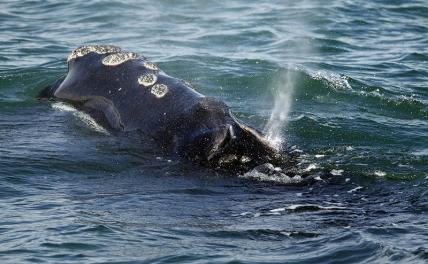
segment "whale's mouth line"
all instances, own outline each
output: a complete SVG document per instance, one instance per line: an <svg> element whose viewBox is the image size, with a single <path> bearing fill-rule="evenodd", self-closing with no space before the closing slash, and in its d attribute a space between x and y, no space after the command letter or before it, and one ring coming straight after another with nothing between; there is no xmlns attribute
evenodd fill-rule
<svg viewBox="0 0 428 264"><path fill-rule="evenodd" d="M236 139L236 135L232 125L229 124L225 134L223 138L220 143L221 144L216 144L208 151L207 160L209 162L210 162L223 154L229 145L230 145L231 141Z"/></svg>

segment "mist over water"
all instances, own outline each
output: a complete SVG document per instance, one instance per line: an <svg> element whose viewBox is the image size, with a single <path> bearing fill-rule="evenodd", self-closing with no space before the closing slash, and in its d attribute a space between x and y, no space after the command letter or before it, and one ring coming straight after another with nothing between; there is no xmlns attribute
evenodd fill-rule
<svg viewBox="0 0 428 264"><path fill-rule="evenodd" d="M267 138L275 147L280 148L284 142L286 134L282 130L286 125L289 118L289 112L290 112L293 100L293 92L295 84L295 77L292 71L288 71L285 73L280 75L278 79L273 80L270 86L273 91L274 103L271 115L267 124L265 128Z"/></svg>
<svg viewBox="0 0 428 264"><path fill-rule="evenodd" d="M242 0L218 2L212 1L120 1L1 1L0 6L0 159L0 263L391 263L426 263L428 259L428 77L428 11L425 1L346 1L263 1ZM38 101L34 98L40 90L67 72L66 56L76 47L93 43L118 45L129 51L141 53L170 75L190 81L199 92L225 102L240 120L260 130L264 129L271 140L300 153L299 165L314 181L308 185L282 177L268 177L264 174L248 178L212 170L168 156L130 134L108 134L90 118L65 104Z"/></svg>
<svg viewBox="0 0 428 264"><path fill-rule="evenodd" d="M265 127L266 135L267 139L275 146L279 148L286 142L285 138L286 134L283 130L286 126L289 120L289 116L293 101L293 96L296 83L299 79L296 73L301 66L296 58L304 58L307 56L312 56L317 54L317 49L304 40L297 45L287 46L286 50L282 51L293 55L282 62L282 65L286 65L285 70L281 71L277 77L271 81L269 88L272 92L273 98L273 108L268 122ZM291 31L297 34L289 36L287 41L294 41L293 38L310 38L312 32L310 24L308 20L311 17L301 16L295 16L292 20L284 14L282 24L286 24L286 31ZM317 1L307 1L305 0L294 3L290 8L294 9L309 10L315 8Z"/></svg>

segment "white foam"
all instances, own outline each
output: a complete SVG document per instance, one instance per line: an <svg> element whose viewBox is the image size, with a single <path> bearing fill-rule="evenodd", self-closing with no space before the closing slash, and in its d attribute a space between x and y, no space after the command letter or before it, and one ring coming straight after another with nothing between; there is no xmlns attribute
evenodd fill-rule
<svg viewBox="0 0 428 264"><path fill-rule="evenodd" d="M342 206L343 208L344 204L340 202L333 202L325 201L324 203L331 205L338 206Z"/></svg>
<svg viewBox="0 0 428 264"><path fill-rule="evenodd" d="M240 178L246 179L250 179L265 182L274 182L284 184L296 184L302 182L302 177L298 175L291 177L283 173L279 172L277 172L273 174L266 174L257 170L258 169L254 169L250 171L238 176Z"/></svg>
<svg viewBox="0 0 428 264"><path fill-rule="evenodd" d="M279 208L271 209L270 212L280 212L285 211L286 208L285 207L283 208Z"/></svg>
<svg viewBox="0 0 428 264"><path fill-rule="evenodd" d="M423 148L425 149L420 149L412 152L411 154L417 156L428 156L428 148Z"/></svg>
<svg viewBox="0 0 428 264"><path fill-rule="evenodd" d="M251 214L253 213L247 211L245 212L244 212L238 215L242 216L246 216Z"/></svg>
<svg viewBox="0 0 428 264"><path fill-rule="evenodd" d="M303 153L303 150L297 149L299 148L295 148L290 151L292 153Z"/></svg>
<svg viewBox="0 0 428 264"><path fill-rule="evenodd" d="M377 169L374 173L375 176L382 177L386 176L386 173L382 171L378 170Z"/></svg>
<svg viewBox="0 0 428 264"><path fill-rule="evenodd" d="M352 90L352 86L350 85L348 81L348 77L326 72L324 71L319 71L311 75L313 78L327 83L337 90Z"/></svg>
<svg viewBox="0 0 428 264"><path fill-rule="evenodd" d="M335 176L339 176L343 174L344 170L340 169L332 169L330 173Z"/></svg>
<svg viewBox="0 0 428 264"><path fill-rule="evenodd" d="M355 188L348 191L348 193L353 193L361 189L363 189L363 187L359 186Z"/></svg>
<svg viewBox="0 0 428 264"><path fill-rule="evenodd" d="M307 168L304 169L305 172L308 172L318 168L318 165L314 163L310 164L309 164Z"/></svg>
<svg viewBox="0 0 428 264"><path fill-rule="evenodd" d="M347 209L346 207L342 206L323 206L315 204L293 204L283 209L286 210L294 211L296 210L308 208L311 208L315 210L342 210Z"/></svg>

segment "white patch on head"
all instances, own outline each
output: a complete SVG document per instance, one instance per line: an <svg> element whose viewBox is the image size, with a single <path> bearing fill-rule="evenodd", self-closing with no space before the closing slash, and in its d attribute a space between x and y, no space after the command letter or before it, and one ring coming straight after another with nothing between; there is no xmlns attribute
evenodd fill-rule
<svg viewBox="0 0 428 264"><path fill-rule="evenodd" d="M138 78L138 83L146 87L151 86L155 84L157 80L157 76L154 74L151 73L143 75Z"/></svg>
<svg viewBox="0 0 428 264"><path fill-rule="evenodd" d="M167 94L168 92L168 87L166 85L162 84L154 84L151 89L151 93L155 95L157 98L161 98Z"/></svg>
<svg viewBox="0 0 428 264"><path fill-rule="evenodd" d="M114 53L107 56L102 60L102 63L107 66L116 66L121 64L129 60L136 59L140 58L138 54L131 52L117 52L119 53Z"/></svg>
<svg viewBox="0 0 428 264"><path fill-rule="evenodd" d="M151 62L147 61L145 61L143 65L148 69L156 71L159 70L158 66Z"/></svg>
<svg viewBox="0 0 428 264"><path fill-rule="evenodd" d="M90 53L90 52L94 52L98 54L103 54L116 52L120 52L121 50L119 47L111 45L88 45L86 46L82 46L72 51L67 60L68 62L79 57L82 57Z"/></svg>

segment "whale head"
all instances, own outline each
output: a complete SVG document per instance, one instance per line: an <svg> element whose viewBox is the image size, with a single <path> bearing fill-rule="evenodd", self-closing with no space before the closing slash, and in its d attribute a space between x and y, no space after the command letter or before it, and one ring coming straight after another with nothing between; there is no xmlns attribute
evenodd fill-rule
<svg viewBox="0 0 428 264"><path fill-rule="evenodd" d="M179 152L191 159L196 160L213 167L233 169L245 169L265 163L278 162L282 157L280 151L275 148L265 137L262 133L251 127L240 122L231 112L225 103L209 97L202 97L190 110L190 115L186 120L186 124L180 143Z"/></svg>

